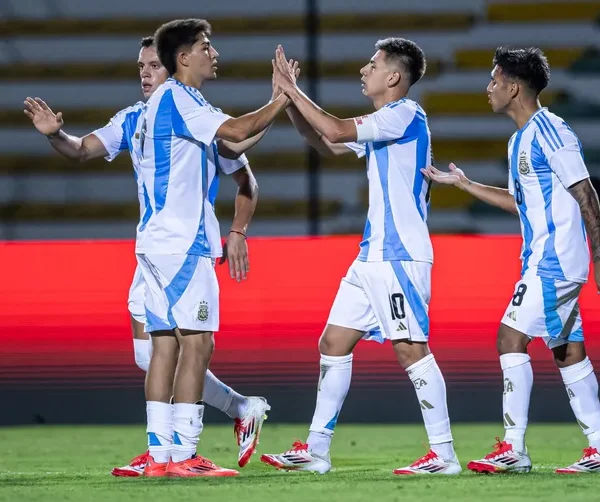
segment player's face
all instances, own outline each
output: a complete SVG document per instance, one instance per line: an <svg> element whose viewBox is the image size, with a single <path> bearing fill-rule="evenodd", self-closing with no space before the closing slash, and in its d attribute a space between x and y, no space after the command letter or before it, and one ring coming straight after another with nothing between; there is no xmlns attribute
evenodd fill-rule
<svg viewBox="0 0 600 502"><path fill-rule="evenodd" d="M157 55L156 48L153 46L141 48L138 59L138 67L140 75L142 91L145 98L149 98L159 85L165 82L168 77L168 72L161 63Z"/></svg>
<svg viewBox="0 0 600 502"><path fill-rule="evenodd" d="M360 70L362 85L362 92L364 95L372 98L382 94L388 90L390 82L394 75L398 70L388 66L384 51L378 50L368 63Z"/></svg>
<svg viewBox="0 0 600 502"><path fill-rule="evenodd" d="M199 35L197 42L192 47L191 52L188 53L187 57L189 62L190 70L203 81L215 79L217 78L217 61L218 53L211 44L206 34L203 33Z"/></svg>
<svg viewBox="0 0 600 502"><path fill-rule="evenodd" d="M495 113L504 113L512 101L511 88L512 82L507 80L502 73L501 69L497 66L495 66L491 74L491 79L486 90L492 109Z"/></svg>

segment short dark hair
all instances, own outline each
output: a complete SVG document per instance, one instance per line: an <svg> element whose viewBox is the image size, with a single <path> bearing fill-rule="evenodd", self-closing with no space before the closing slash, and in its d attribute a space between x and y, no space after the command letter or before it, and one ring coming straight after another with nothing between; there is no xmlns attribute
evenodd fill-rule
<svg viewBox="0 0 600 502"><path fill-rule="evenodd" d="M201 19L195 19L192 18L183 20L174 20L160 26L154 34L155 42L159 59L170 75L173 75L177 69L177 55L181 48L186 47L190 47L198 40L198 36L202 33L210 36L211 30L211 26L208 21Z"/></svg>
<svg viewBox="0 0 600 502"><path fill-rule="evenodd" d="M517 48L502 46L496 49L495 55L493 61L494 66L498 66L506 77L520 81L535 92L536 96L548 85L550 78L550 69L548 61L542 50L536 47L522 48Z"/></svg>
<svg viewBox="0 0 600 502"><path fill-rule="evenodd" d="M375 47L379 50L386 52L386 59L390 59L401 64L409 76L411 86L422 78L426 70L426 59L423 51L415 42L402 38L392 37L377 41Z"/></svg>
<svg viewBox="0 0 600 502"><path fill-rule="evenodd" d="M142 38L140 41L140 48L147 48L153 46L155 40L153 35L149 36L147 36Z"/></svg>

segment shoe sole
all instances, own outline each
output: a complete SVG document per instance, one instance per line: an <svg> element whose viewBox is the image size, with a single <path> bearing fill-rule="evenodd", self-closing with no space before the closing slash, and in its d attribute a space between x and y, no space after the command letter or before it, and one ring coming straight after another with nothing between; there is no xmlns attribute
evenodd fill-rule
<svg viewBox="0 0 600 502"><path fill-rule="evenodd" d="M469 462L467 465L467 469L477 473L488 474L499 474L522 473L529 473L531 470L531 466L518 467L513 469L504 469L488 464L477 462Z"/></svg>
<svg viewBox="0 0 600 502"><path fill-rule="evenodd" d="M190 473L186 472L185 474L181 474L172 472L168 472L164 475L167 477L174 477L178 478L191 477L234 477L240 474L236 471L232 470L230 471L208 471L204 473Z"/></svg>
<svg viewBox="0 0 600 502"><path fill-rule="evenodd" d="M134 471L120 468L115 468L111 471L111 475L115 476L116 477L141 477L143 474L143 472Z"/></svg>
<svg viewBox="0 0 600 502"><path fill-rule="evenodd" d="M285 471L296 472L306 472L323 475L327 473L330 469L323 472L317 470L313 470L305 469L301 466L288 466L279 462L273 458L267 455L263 455L259 458L261 462L271 466L279 470Z"/></svg>

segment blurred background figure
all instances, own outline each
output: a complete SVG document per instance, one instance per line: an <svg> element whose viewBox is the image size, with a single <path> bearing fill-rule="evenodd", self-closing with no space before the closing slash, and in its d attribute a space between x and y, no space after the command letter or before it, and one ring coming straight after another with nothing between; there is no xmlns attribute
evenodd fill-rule
<svg viewBox="0 0 600 502"><path fill-rule="evenodd" d="M206 85L205 96L235 117L270 99L271 61L277 43L302 64L301 88L337 116L358 116L370 111L370 104L360 92L360 69L371 57L375 41L386 36L402 36L417 42L426 53L428 64L426 76L411 91L410 97L421 104L429 116L435 164L443 168L452 160L483 183L507 186L506 144L513 131L509 120L493 116L485 94L494 48L502 44L541 46L552 65L552 84L541 94L542 104L569 122L581 139L591 175L598 175L600 149L595 141L600 120L600 31L594 21L600 13L600 2L555 1L540 9L535 1L429 0L390 3L386 0L308 0L291 4L268 0L245 1L235 0L205 5L199 13L196 1L174 0L152 4L141 0L128 0L125 15L122 1L60 0L3 1L0 10L0 239L133 238L139 213L130 161L124 156L109 164L100 159L85 164L71 163L56 154L22 112L24 96L40 96L66 117L65 129L76 136L102 126L118 110L141 99L136 61L140 37L152 34L158 25L169 19L202 15L214 25L214 43L221 52L218 84ZM262 142L248 154L261 185L261 197L251 230L252 235L296 235L362 233L367 203L367 183L363 162L350 158L321 159L304 145L283 113ZM465 193L436 185L432 195L429 224L433 233L518 233L518 219L482 205ZM232 180L222 179L217 214L225 232L231 223L236 187Z"/></svg>

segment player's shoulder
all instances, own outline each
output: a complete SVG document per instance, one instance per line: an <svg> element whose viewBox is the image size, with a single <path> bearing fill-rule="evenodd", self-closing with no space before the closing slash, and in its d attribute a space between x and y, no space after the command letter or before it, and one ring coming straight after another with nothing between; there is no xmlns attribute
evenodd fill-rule
<svg viewBox="0 0 600 502"><path fill-rule="evenodd" d="M132 114L135 115L139 115L143 110L145 106L145 102L139 101L132 105L127 107L120 110L113 116L112 120L115 121L121 120L122 121L126 119L128 115Z"/></svg>
<svg viewBox="0 0 600 502"><path fill-rule="evenodd" d="M580 145L579 140L576 134L566 121L559 116L544 108L533 116L532 121L532 126L534 130L533 140L537 141L541 147L549 153L553 153L569 145Z"/></svg>
<svg viewBox="0 0 600 502"><path fill-rule="evenodd" d="M388 103L381 108L380 112L394 118L400 119L405 122L410 123L416 115L426 120L426 114L422 107L415 101L408 98L401 98L403 99Z"/></svg>

